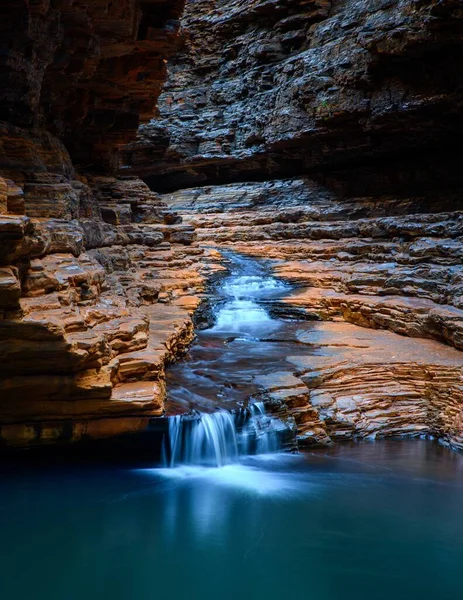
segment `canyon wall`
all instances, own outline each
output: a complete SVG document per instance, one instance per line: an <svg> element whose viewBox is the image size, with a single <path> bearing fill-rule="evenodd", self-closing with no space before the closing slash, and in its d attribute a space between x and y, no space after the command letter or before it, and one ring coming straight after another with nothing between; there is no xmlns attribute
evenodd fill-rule
<svg viewBox="0 0 463 600"><path fill-rule="evenodd" d="M141 174L149 185L198 232L198 243L273 259L275 273L298 286L294 294L271 307L278 315L315 320L313 338L303 335L299 343L313 346L313 360L304 363L296 356L288 357L288 372L261 382L263 394L278 413L296 419L301 444L326 443L336 440L380 435L431 434L456 447L462 447L463 365L463 208L460 139L463 129L463 6L455 0L360 0L332 1L205 0L187 2L184 19L185 47L172 59L168 80L159 100L159 118L140 128L138 139L124 148L125 172Z"/></svg>
<svg viewBox="0 0 463 600"><path fill-rule="evenodd" d="M16 0L1 4L0 229L0 446L22 447L105 437L147 428L150 416L163 414L165 364L181 353L194 336L190 316L199 301L196 294L204 286L197 261L203 250L190 248L195 232L137 177L117 178L118 149L136 136L139 121L151 117L165 76L167 58L179 48L182 1L140 2L136 0L80 2L76 0Z"/></svg>
<svg viewBox="0 0 463 600"><path fill-rule="evenodd" d="M128 145L125 161L159 190L167 191L208 183L222 183L308 174L344 195L374 195L392 193L458 195L462 183L458 167L458 137L462 130L462 8L459 0L317 0L309 1L230 0L220 1L203 0L187 2L183 23L186 40L185 50L174 57L169 68L169 78L159 101L159 119L141 127L137 143Z"/></svg>
<svg viewBox="0 0 463 600"><path fill-rule="evenodd" d="M165 410L164 366L181 355L194 336L191 316L200 302L206 281L220 268L217 251L224 247L272 259L276 273L297 285L294 294L271 307L279 315L315 320L312 338L298 341L313 346L314 357L310 365L288 357L288 372L260 383L263 395L277 413L296 421L301 445L377 435L433 434L455 447L463 447L463 377L460 357L463 345L462 186L459 145L463 127L463 8L457 0L187 0L184 15L182 1L16 0L2 4L0 147L0 440L1 447L25 447L116 436L144 430Z"/></svg>

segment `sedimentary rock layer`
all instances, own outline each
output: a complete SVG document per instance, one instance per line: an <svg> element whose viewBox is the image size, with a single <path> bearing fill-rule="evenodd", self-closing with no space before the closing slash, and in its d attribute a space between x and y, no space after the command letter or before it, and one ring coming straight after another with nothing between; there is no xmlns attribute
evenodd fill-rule
<svg viewBox="0 0 463 600"><path fill-rule="evenodd" d="M51 441L77 440L84 436L113 435L148 425L137 417L161 415L164 409L164 366L183 353L194 336L191 315L199 303L208 264L201 264L203 250L189 248L190 228L177 225L127 225L118 227L94 220L67 221L34 219L24 216L2 215L0 219L0 237L9 265L1 270L0 295L2 314L0 330L0 412L1 416L0 439L10 445L29 445ZM178 236L179 242L167 241ZM107 428L103 421L111 419Z"/></svg>
<svg viewBox="0 0 463 600"><path fill-rule="evenodd" d="M2 109L0 121L0 445L27 447L52 442L107 437L146 428L149 418L164 411L164 366L181 354L194 337L191 315L198 303L207 269L200 264L204 251L190 248L195 232L137 177L119 178L110 173L117 165L118 149L136 134L138 122L151 116L166 72L166 62L180 40L178 20L183 2L143 2L128 0L121 2L21 2L17 0L0 6L2 55L0 62Z"/></svg>
<svg viewBox="0 0 463 600"><path fill-rule="evenodd" d="M254 381L261 387L263 397L280 417L295 420L300 445L325 444L352 438L399 435L434 435L455 447L462 448L461 429L463 402L463 341L463 268L463 215L440 202L426 202L422 197L398 198L394 196L343 198L307 178L184 189L164 196L170 207L183 215L184 221L195 227L200 245L229 249L269 260L275 274L295 285L294 291L279 301L270 301L268 306L275 315L290 318L319 321L309 333L296 332L294 353L287 358L289 370ZM298 343L313 348L313 355L307 358L297 355Z"/></svg>
<svg viewBox="0 0 463 600"><path fill-rule="evenodd" d="M455 446L461 446L463 392L458 357L463 346L462 195L463 176L457 152L462 132L463 11L460 0L221 0L189 0L180 28L181 1L98 0L87 4L71 0L14 1L1 5L0 222L0 442L20 446L116 435L146 428L150 417L163 413L164 366L183 351L193 336L191 316L216 265L208 259L214 245L274 259L275 272L298 286L293 295L271 307L280 314L325 321L313 327L320 340L319 362L301 365L295 360L288 370L303 398L293 400L286 384L260 382L269 402L298 422L300 440L325 442L355 436L432 433ZM151 117L166 74L166 61L174 52L167 85L159 100L159 117L141 128L137 141L131 143L139 123Z"/></svg>
<svg viewBox="0 0 463 600"><path fill-rule="evenodd" d="M141 127L138 142L130 145L125 155L128 166L147 177L156 189L173 190L208 183L223 183L308 173L346 195L370 195L389 193L453 195L456 191L461 206L460 190L462 182L457 150L463 129L462 106L463 11L460 0L332 0L299 1L231 0L216 2L201 0L187 2L183 24L186 40L184 51L175 57L169 68L169 79L159 102L160 119Z"/></svg>
<svg viewBox="0 0 463 600"><path fill-rule="evenodd" d="M342 322L314 323L312 327L298 330L289 339L296 342L293 354L287 357L288 370L257 378L255 382L261 386L263 397L278 416L295 422L299 447L311 447L315 445L330 445L334 442L356 439L410 435L415 436L434 436L455 448L463 449L462 424L462 399L463 371L461 367L461 353L430 340L404 339L398 340L395 334L383 331L374 331ZM310 356L298 354L299 345L312 349Z"/></svg>
<svg viewBox="0 0 463 600"><path fill-rule="evenodd" d="M2 50L0 64L1 80L0 93L1 105L0 120L17 127L50 132L64 142L74 161L83 166L110 165L117 161L116 149L134 137L140 120L152 117L166 72L166 59L177 47L179 40L179 19L183 6L183 0L140 1L136 0L93 0L84 4L75 0L35 1L11 0L0 5L0 35ZM44 141L39 143L45 153L51 136L37 133ZM0 169L6 166L0 160Z"/></svg>
<svg viewBox="0 0 463 600"><path fill-rule="evenodd" d="M351 322L371 327L386 328L410 336L435 338L463 350L463 275L461 267L463 244L463 213L455 211L433 212L444 208L439 202L431 205L419 197L411 198L380 197L341 199L325 188L307 179L292 179L267 182L187 189L165 196L171 206L182 213L186 222L195 227L200 241L234 248L241 252L276 259L274 267L277 274L302 287L287 302L297 309L294 313L328 319L341 317Z"/></svg>
<svg viewBox="0 0 463 600"><path fill-rule="evenodd" d="M462 202L458 148L463 126L462 66L463 8L456 0L290 1L187 1L183 20L185 46L172 61L168 81L159 102L159 117L140 129L138 139L124 150L126 172L140 174L196 231L201 245L224 247L273 260L274 272L298 286L291 296L270 308L280 315L332 322L317 325L321 337L325 337L323 375L308 382L295 368L288 371L305 400L286 405L299 422L301 439L322 441L380 434L432 432L459 447L463 398L458 350L463 349ZM363 330L359 326L376 330L357 352L356 341ZM346 350L339 358L335 336ZM384 357L370 365L367 356ZM388 350L396 345L399 351L394 355Z"/></svg>

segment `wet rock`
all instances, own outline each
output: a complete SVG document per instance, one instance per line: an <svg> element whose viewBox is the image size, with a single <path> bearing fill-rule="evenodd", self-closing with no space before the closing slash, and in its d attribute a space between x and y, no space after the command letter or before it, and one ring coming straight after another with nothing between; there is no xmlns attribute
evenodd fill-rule
<svg viewBox="0 0 463 600"><path fill-rule="evenodd" d="M433 341L405 339L399 343L396 335L389 332L368 330L351 324L339 323L320 323L300 328L299 341L311 349L311 353L295 353L287 357L287 362L293 365L294 370L257 379L270 409L281 418L293 417L297 425L297 436L299 447L329 445L336 441L382 437L432 435L456 448L462 448L460 427L462 371L460 353Z"/></svg>
<svg viewBox="0 0 463 600"><path fill-rule="evenodd" d="M275 275L292 283L297 289L264 304L278 317L303 319L294 352L286 361L294 364L294 370L255 378L270 410L284 420L295 419L299 446L327 445L347 439L404 435L433 435L455 447L461 447L461 434L454 416L462 411L461 380L463 362L459 352L448 345L461 350L461 216L459 212L442 212L439 203L425 205L415 198L342 198L306 178L186 189L164 196L171 207L182 213L185 222L195 225L200 242L206 245L268 259ZM313 349L309 356L297 356L298 343ZM305 322L314 318L322 322L310 325Z"/></svg>
<svg viewBox="0 0 463 600"><path fill-rule="evenodd" d="M193 338L192 315L200 303L207 283L223 268L213 245L272 259L276 274L301 288L273 307L282 314L333 321L336 327L370 327L375 336L366 350L356 328L336 331L338 346L328 335L332 323L321 322L317 335L325 340L320 374L294 358L291 386L261 382L268 401L297 423L301 444L322 443L359 436L430 433L457 447L462 444L461 383L455 348L462 348L463 279L461 273L462 234L461 172L454 146L461 136L461 89L462 9L456 0L367 2L363 0L302 2L226 1L214 7L206 0L188 1L181 31L178 22L183 2L140 2L52 3L7 2L0 28L4 42L0 154L0 441L19 446L111 436L146 428L149 417L163 413L165 365L182 355ZM142 128L133 144L139 122L150 119L166 75L166 61L184 43L171 65L156 119ZM372 365L357 356L358 343L368 356L385 355ZM403 349L396 361L388 349L395 345ZM341 343L350 349L342 357L337 353Z"/></svg>

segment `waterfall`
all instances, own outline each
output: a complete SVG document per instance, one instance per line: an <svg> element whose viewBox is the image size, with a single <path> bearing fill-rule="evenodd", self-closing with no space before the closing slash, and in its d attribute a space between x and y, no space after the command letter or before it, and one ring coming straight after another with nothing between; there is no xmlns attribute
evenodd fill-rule
<svg viewBox="0 0 463 600"><path fill-rule="evenodd" d="M225 331L241 333L263 333L273 326L278 326L265 309L260 306L256 300L260 298L266 298L279 293L287 287L285 283L274 278L263 274L247 273L250 268L256 269L254 265L250 266L248 261L242 260L239 266L238 272L230 276L221 287L221 291L228 300L218 312L215 325L211 328L211 332L218 332Z"/></svg>
<svg viewBox="0 0 463 600"><path fill-rule="evenodd" d="M169 417L168 439L163 450L164 466L197 465L220 467L238 462L240 457L256 454L264 454L278 450L283 431L288 432L287 426L279 420L267 415L263 402L255 402L246 408L234 411L220 410L213 412L202 412L195 405L186 415ZM280 321L273 319L261 304L261 300L279 296L288 285L268 275L264 267L252 260L228 253L232 269L230 276L222 283L220 290L225 300L217 312L215 325L202 333L203 338L222 340L224 366L229 368L230 355L226 355L225 348L229 348L229 337L254 343L281 326ZM203 369L193 365L188 372L189 376L184 385L183 398L191 398L195 394L200 401L201 395L211 389L207 376L207 368ZM210 397L206 397L205 406L211 407ZM238 364L232 354L232 363Z"/></svg>
<svg viewBox="0 0 463 600"><path fill-rule="evenodd" d="M242 453L243 455L256 454L266 454L271 452L275 452L280 448L279 432L287 429L280 421L266 414L265 407L263 402L257 402L249 406L250 418L244 422L240 438Z"/></svg>
<svg viewBox="0 0 463 600"><path fill-rule="evenodd" d="M266 311L251 300L236 299L228 303L218 312L216 323L211 331L223 331L246 332L251 328L255 328L272 322L271 318Z"/></svg>
<svg viewBox="0 0 463 600"><path fill-rule="evenodd" d="M195 465L219 467L229 464L238 462L240 456L273 452L279 450L279 434L287 428L278 420L266 414L263 403L256 403L249 406L248 410L236 414L223 410L218 411L210 414L198 412L192 415L177 415L169 418L168 440L164 453L165 466L175 467L181 465Z"/></svg>

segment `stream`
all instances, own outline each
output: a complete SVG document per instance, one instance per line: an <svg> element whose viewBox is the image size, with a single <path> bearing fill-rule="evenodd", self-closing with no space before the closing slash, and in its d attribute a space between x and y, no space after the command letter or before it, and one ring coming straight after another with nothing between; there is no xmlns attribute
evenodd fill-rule
<svg viewBox="0 0 463 600"><path fill-rule="evenodd" d="M223 280L217 292L215 301L218 305L213 326L198 332L197 339L186 357L167 370L168 395L166 409L170 416L169 439L165 449L164 465L174 467L182 464L219 467L236 462L249 455L266 453L278 450L280 437L292 435L286 425L266 414L264 403L255 398L260 389L254 381L254 377L281 370L291 342L283 342L271 336L286 325L284 321L272 318L261 302L276 299L288 292L289 286L269 275L263 263L231 253L226 253L230 275Z"/></svg>
<svg viewBox="0 0 463 600"><path fill-rule="evenodd" d="M255 376L278 371L285 363L285 357L290 351L290 343L277 341L277 332L288 324L281 320L272 318L263 304L287 294L290 288L287 284L270 276L264 264L258 261L227 252L230 275L223 280L216 293L215 302L218 307L212 327L198 331L197 339L185 360L180 361L167 370L168 391L167 414L192 410L211 413L219 408L228 409L245 405L258 388L253 382Z"/></svg>
<svg viewBox="0 0 463 600"><path fill-rule="evenodd" d="M236 600L296 598L319 600L455 600L462 597L461 568L463 564L463 455L426 440L403 440L354 443L297 455L282 451L279 444L286 426L267 413L259 397L255 377L284 368L294 330L310 324L272 318L267 306L289 291L287 285L270 276L264 264L230 254L230 275L222 281L216 293L217 309L213 326L200 332L187 357L168 370L169 435L165 440L163 465L120 467L100 465L47 466L0 470L0 597L5 599L64 600L138 600L153 598L161 600Z"/></svg>

